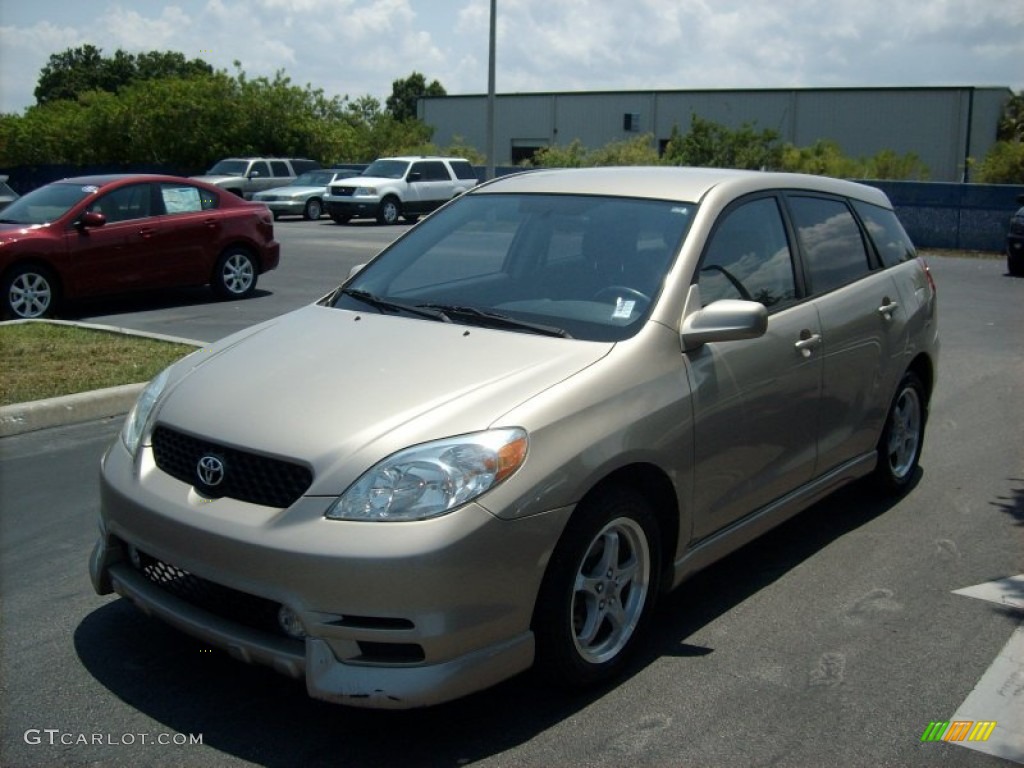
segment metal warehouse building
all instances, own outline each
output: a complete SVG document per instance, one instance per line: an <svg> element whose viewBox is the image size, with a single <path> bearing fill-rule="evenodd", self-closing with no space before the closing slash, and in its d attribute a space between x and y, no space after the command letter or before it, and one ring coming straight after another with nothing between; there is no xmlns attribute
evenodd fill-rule
<svg viewBox="0 0 1024 768"><path fill-rule="evenodd" d="M996 140L996 130L1003 106L1013 93L1008 87L927 87L919 88L837 88L497 94L495 101L495 165L515 165L543 146L566 145L577 139L591 149L646 133L652 134L655 145L662 149L675 126L685 133L693 114L734 129L746 123L778 131L783 142L803 147L822 139L835 140L849 157L866 157L888 148L899 154L915 153L929 169L932 181L965 182L969 158L982 159ZM435 128L434 143L444 147L459 138L482 151L486 146L486 94L424 98L419 101L419 118Z"/></svg>

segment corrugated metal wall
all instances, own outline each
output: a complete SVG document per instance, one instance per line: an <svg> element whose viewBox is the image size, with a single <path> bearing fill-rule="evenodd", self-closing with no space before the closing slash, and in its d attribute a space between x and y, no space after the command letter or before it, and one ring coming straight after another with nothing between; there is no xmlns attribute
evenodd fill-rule
<svg viewBox="0 0 1024 768"><path fill-rule="evenodd" d="M556 93L498 95L495 110L497 165L513 162L513 148L553 144L567 145L577 138L590 149L645 133L653 134L655 142L667 140L674 126L687 130L692 113L735 129L747 122L778 131L783 141L806 147L821 139L835 140L849 157L871 156L884 149L917 154L929 169L932 181L963 181L966 158L982 159L994 142L1002 105L1013 93L1007 88L939 88L789 89L771 90ZM420 117L435 128L434 142L442 147L459 136L475 148L486 148L485 96L453 96L420 100Z"/></svg>

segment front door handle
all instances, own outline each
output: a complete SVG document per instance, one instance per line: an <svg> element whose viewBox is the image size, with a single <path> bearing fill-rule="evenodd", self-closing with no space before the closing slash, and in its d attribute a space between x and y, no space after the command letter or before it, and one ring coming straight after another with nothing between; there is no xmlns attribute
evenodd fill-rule
<svg viewBox="0 0 1024 768"><path fill-rule="evenodd" d="M821 344L822 339L820 334L814 333L806 329L801 331L800 338L795 344L795 348L806 358L810 357L813 350Z"/></svg>

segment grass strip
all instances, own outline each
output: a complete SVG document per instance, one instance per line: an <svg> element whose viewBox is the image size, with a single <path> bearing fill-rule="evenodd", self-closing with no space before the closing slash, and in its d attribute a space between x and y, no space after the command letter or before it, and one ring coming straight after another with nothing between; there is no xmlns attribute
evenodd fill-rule
<svg viewBox="0 0 1024 768"><path fill-rule="evenodd" d="M42 323L0 325L0 406L83 392L101 388L146 381L172 362L195 350L192 346L98 330Z"/></svg>

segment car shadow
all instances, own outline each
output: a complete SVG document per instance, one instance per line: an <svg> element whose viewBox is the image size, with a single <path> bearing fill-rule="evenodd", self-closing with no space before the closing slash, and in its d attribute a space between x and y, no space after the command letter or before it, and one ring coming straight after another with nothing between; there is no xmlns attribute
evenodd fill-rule
<svg viewBox="0 0 1024 768"><path fill-rule="evenodd" d="M700 658L714 653L714 649L688 644L685 640L720 615L727 613L832 542L887 512L897 501L878 497L856 484L823 501L689 580L684 586L660 601L651 630L618 680L582 693L554 691L530 671L495 687L454 702L425 709L402 711L362 710L311 700L302 681L290 680L266 668L243 664L141 613L127 599L112 600L83 618L73 635L76 652L90 674L125 703L181 734L203 734L203 744L241 759L269 766L315 765L378 766L460 766L513 749L560 722L569 719L664 656Z"/></svg>
<svg viewBox="0 0 1024 768"><path fill-rule="evenodd" d="M231 300L223 300L218 297L207 287L191 287L171 288L110 296L69 300L59 312L58 319L88 322L89 317L125 314L167 309L177 307L188 307L209 304L230 303ZM257 288L250 297L233 301L249 301L273 295L272 292Z"/></svg>

